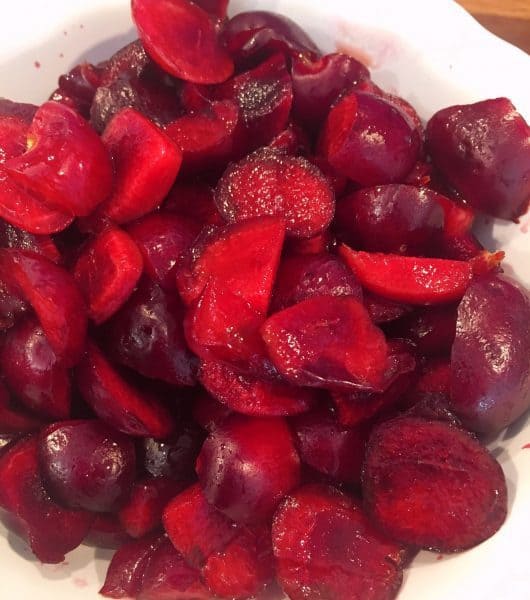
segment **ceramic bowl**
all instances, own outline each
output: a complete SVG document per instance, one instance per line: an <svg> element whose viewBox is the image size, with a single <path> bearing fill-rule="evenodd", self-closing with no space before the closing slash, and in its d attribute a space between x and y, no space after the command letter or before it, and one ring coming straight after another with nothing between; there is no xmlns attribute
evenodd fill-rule
<svg viewBox="0 0 530 600"><path fill-rule="evenodd" d="M529 56L489 33L459 6L449 0L370 0L364 2L349 0L232 0L231 13L252 9L272 10L292 17L313 36L316 42L326 51L342 50L362 59L371 69L378 84L407 98L425 119L444 106L501 96L509 97L526 119L530 121ZM81 60L97 61L104 59L135 36L127 0L16 0L3 9L0 21L0 95L21 101L43 102L54 88L58 76ZM523 418L490 443L491 448L506 472L510 497L510 512L505 527L491 539L467 553L449 556L421 553L407 572L399 600L528 600L530 596L530 572L528 566L530 530L530 449L522 449L530 441L530 424ZM34 559L24 544L0 525L0 575L2 599L33 600L96 600L111 552L83 547L70 554L63 565L43 566ZM526 215L518 225L483 219L480 235L487 246L500 247L507 252L507 268L530 288L530 215Z"/></svg>

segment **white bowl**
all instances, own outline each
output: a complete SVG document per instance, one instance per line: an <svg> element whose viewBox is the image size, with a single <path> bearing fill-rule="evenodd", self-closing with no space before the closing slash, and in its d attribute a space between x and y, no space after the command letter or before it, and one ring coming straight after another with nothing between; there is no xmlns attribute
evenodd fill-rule
<svg viewBox="0 0 530 600"><path fill-rule="evenodd" d="M501 96L509 97L525 117L530 121L529 56L485 31L461 8L449 0L371 0L365 1L337 0L233 0L232 13L252 8L273 10L295 18L325 50L343 49L365 58L371 67L377 83L399 93L412 102L424 119L443 106ZM0 95L20 101L43 102L54 87L58 76L82 59L97 61L105 58L135 36L127 0L16 0L3 9L0 24ZM400 600L528 600L530 596L530 573L528 565L528 541L530 537L530 450L522 449L530 440L530 424L523 418L493 442L491 447L505 469L510 492L510 513L506 525L492 539L464 554L443 557L423 552L407 572ZM84 547L70 554L63 565L44 566L35 561L23 543L0 526L0 579L3 583L0 598L23 600L94 600L103 581L107 561L112 553ZM499 246L508 252L507 265L530 288L529 214L517 225L485 220L481 238L490 246Z"/></svg>

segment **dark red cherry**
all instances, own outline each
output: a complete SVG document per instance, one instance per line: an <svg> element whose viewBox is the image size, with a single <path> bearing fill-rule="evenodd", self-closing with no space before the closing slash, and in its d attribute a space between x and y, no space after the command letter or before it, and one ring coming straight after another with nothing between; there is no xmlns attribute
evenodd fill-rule
<svg viewBox="0 0 530 600"><path fill-rule="evenodd" d="M62 504L71 508L81 508L94 512L104 512L115 511L128 499L135 476L135 452L133 440L98 420L59 422L42 430L39 441L39 458L45 484L52 497Z"/></svg>

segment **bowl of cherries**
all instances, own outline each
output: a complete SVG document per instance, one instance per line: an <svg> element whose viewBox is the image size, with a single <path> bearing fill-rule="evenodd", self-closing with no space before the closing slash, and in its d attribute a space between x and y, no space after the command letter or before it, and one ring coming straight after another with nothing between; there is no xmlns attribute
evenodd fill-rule
<svg viewBox="0 0 530 600"><path fill-rule="evenodd" d="M140 600L426 600L524 600L529 588L523 549L530 530L525 510L529 504L530 310L527 227L530 187L530 109L521 83L510 73L493 78L469 69L480 54L528 69L530 58L487 34L454 4L435 3L430 14L411 1L400 14L384 0L356 11L344 2L233 2L224 0L118 0L83 11L82 2L53 4L40 48L8 46L2 51L0 115L0 507L3 580L14 598L124 598ZM16 64L23 75L34 72L35 92L21 98ZM436 20L452 25L451 34L436 33ZM426 27L415 31L412 12Z"/></svg>

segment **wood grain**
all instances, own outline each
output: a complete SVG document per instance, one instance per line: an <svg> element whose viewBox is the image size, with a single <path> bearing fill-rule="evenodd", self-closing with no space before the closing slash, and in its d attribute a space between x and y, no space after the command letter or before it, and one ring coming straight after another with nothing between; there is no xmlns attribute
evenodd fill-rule
<svg viewBox="0 0 530 600"><path fill-rule="evenodd" d="M530 0L458 0L459 3L475 17L478 22L498 36L520 47L528 53L530 53Z"/></svg>

